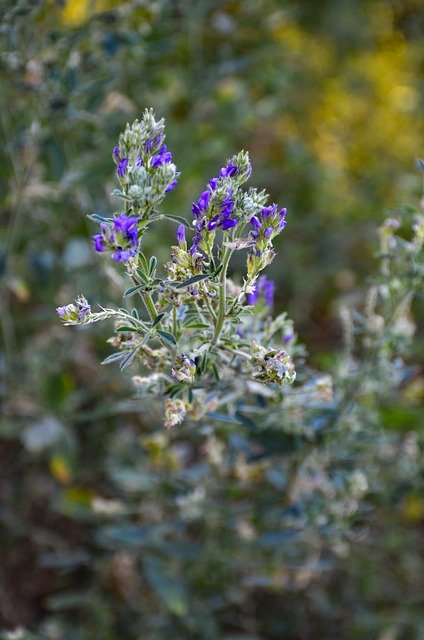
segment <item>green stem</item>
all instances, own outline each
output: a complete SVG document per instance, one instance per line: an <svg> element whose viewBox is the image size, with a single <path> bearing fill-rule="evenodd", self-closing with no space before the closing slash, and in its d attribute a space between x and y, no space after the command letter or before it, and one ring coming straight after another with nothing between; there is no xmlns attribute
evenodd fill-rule
<svg viewBox="0 0 424 640"><path fill-rule="evenodd" d="M141 296L148 312L150 319L153 321L157 315L157 311L151 295L150 293L145 293L141 295Z"/></svg>
<svg viewBox="0 0 424 640"><path fill-rule="evenodd" d="M232 254L232 250L228 248L224 248L222 263L223 267L221 274L219 297L219 303L218 314L214 333L211 344L215 345L219 340L226 317L226 285L228 265Z"/></svg>
<svg viewBox="0 0 424 640"><path fill-rule="evenodd" d="M216 324L217 317L206 292L203 289L202 293L205 303L211 317L212 317L214 324Z"/></svg>
<svg viewBox="0 0 424 640"><path fill-rule="evenodd" d="M177 327L178 329L177 320L177 313L176 308L177 307L173 306L172 311L172 320L173 334L176 338L177 336Z"/></svg>

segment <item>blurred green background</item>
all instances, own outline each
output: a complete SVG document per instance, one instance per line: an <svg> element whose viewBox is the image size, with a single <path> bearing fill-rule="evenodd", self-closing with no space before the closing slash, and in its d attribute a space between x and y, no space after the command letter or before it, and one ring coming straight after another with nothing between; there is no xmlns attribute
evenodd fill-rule
<svg viewBox="0 0 424 640"><path fill-rule="evenodd" d="M288 225L277 246L278 256L268 271L277 283L277 308L289 311L316 367L326 367L341 344L337 310L340 299L356 299L375 263L375 229L391 209L404 202L418 203L422 195L422 180L413 161L423 153L424 11L421 0L133 0L5 1L1 2L0 287L2 344L0 354L0 439L2 467L0 520L3 524L0 581L0 626L38 625L48 611L73 605L48 602L48 594L86 577L85 560L58 569L39 559L50 543L78 549L85 537L80 510L108 485L105 461L117 429L139 428L144 422L131 398L128 381L112 369L99 368L99 361L109 352L107 327L75 332L58 324L54 309L83 291L92 304L120 303L121 278L94 255L89 238L95 230L86 213L110 213L117 206L109 194L115 186L111 152L120 131L148 106L167 119L168 144L182 175L177 189L165 200L166 211L190 216L191 202L228 157L242 148L249 150L254 170L250 183L268 190L272 200L288 208ZM359 547L356 561L343 567L331 587L347 584L338 615L343 619L354 605L361 611L356 639L371 631L378 640L397 640L396 619L385 636L373 602L388 599L395 609L405 590L415 603L416 558L406 551L424 518L424 501L413 496L402 508L400 533L377 522L391 557L399 556L390 595L381 587L389 581L385 559L371 558ZM281 636L266 631L262 637L319 640L336 637L325 625L331 617L326 586L302 601L310 620ZM147 251L166 261L175 227L154 228ZM401 405L390 409L389 421L401 430L412 428L416 409L404 410ZM416 405L424 384L418 377L408 392ZM110 635L95 626L92 638L143 637Z"/></svg>

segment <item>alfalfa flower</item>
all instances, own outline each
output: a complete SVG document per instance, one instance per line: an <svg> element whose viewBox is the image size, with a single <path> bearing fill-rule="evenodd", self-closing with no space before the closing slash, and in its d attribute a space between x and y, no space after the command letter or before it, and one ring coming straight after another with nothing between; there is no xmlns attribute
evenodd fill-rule
<svg viewBox="0 0 424 640"><path fill-rule="evenodd" d="M270 310L273 306L275 289L275 284L273 280L268 278L265 274L260 276L252 291L246 294L246 300L249 305L255 305L263 299L266 305Z"/></svg>
<svg viewBox="0 0 424 640"><path fill-rule="evenodd" d="M178 425L182 423L186 415L187 411L186 405L183 400L177 398L177 399L171 398L173 399L167 399L165 403L165 421L164 426L167 428L171 428Z"/></svg>
<svg viewBox="0 0 424 640"><path fill-rule="evenodd" d="M125 262L136 254L138 249L138 233L137 228L138 218L134 216L127 216L124 212L113 219L112 224L102 223L100 225L101 232L93 236L93 242L95 250L99 252L103 252L107 250L112 251L112 260Z"/></svg>
<svg viewBox="0 0 424 640"><path fill-rule="evenodd" d="M174 378L180 382L193 383L196 372L196 366L195 361L184 353L181 353L176 356L172 368L172 374Z"/></svg>
<svg viewBox="0 0 424 640"><path fill-rule="evenodd" d="M87 320L91 313L91 307L84 296L80 295L75 301L75 304L70 304L61 307L57 307L56 311L61 321L66 325L73 324L82 324Z"/></svg>

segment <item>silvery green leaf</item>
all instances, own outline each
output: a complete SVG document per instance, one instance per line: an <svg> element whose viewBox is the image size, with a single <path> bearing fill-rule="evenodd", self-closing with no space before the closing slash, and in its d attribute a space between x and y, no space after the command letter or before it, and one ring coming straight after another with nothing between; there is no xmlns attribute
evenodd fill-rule
<svg viewBox="0 0 424 640"><path fill-rule="evenodd" d="M150 259L148 271L150 277L152 277L153 276L157 266L157 258L154 256L153 255Z"/></svg>
<svg viewBox="0 0 424 640"><path fill-rule="evenodd" d="M125 200L130 201L130 197L129 199L122 191L118 189L114 189L111 193L112 196L119 197Z"/></svg>
<svg viewBox="0 0 424 640"><path fill-rule="evenodd" d="M88 214L87 217L92 220L96 222L104 223L108 223L112 222L112 218L107 218L95 213L91 214Z"/></svg>
<svg viewBox="0 0 424 640"><path fill-rule="evenodd" d="M126 351L120 351L122 352L117 352L110 355L103 360L101 364L106 365L104 364L109 364L113 362L115 362L124 358L128 352Z"/></svg>
<svg viewBox="0 0 424 640"><path fill-rule="evenodd" d="M144 286L146 285L140 284L127 289L123 295L123 297L129 297L133 295L142 289L144 289Z"/></svg>
<svg viewBox="0 0 424 640"><path fill-rule="evenodd" d="M232 242L224 242L223 244L227 247L234 250L239 250L243 249L248 248L254 245L255 243L254 239L250 238L244 238L246 239L242 239L236 240Z"/></svg>
<svg viewBox="0 0 424 640"><path fill-rule="evenodd" d="M126 357L121 361L120 366L121 371L130 365L134 359L136 355L138 350L138 346L133 349L127 353Z"/></svg>
<svg viewBox="0 0 424 640"><path fill-rule="evenodd" d="M186 228L192 229L192 227L188 221L187 220L187 219L182 216L177 215L173 214L161 214L153 218L155 220L164 219L168 219L175 222L179 224L183 224Z"/></svg>
<svg viewBox="0 0 424 640"><path fill-rule="evenodd" d="M157 315L152 322L152 327L156 326L161 320L165 314L166 313L161 313Z"/></svg>
<svg viewBox="0 0 424 640"><path fill-rule="evenodd" d="M174 287L178 289L186 287L209 278L211 276L208 274L201 274L199 275L193 276L189 278L181 283L180 283Z"/></svg>
<svg viewBox="0 0 424 640"><path fill-rule="evenodd" d="M157 329L157 334L158 334L167 342L174 346L177 345L177 341L173 334L163 330Z"/></svg>

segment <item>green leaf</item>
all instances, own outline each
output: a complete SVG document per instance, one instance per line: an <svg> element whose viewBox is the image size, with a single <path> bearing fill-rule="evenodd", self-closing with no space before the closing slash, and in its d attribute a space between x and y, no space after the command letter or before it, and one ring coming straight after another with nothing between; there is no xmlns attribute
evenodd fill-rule
<svg viewBox="0 0 424 640"><path fill-rule="evenodd" d="M174 346L177 345L177 341L173 334L163 330L157 329L157 334L159 334L163 339L169 343Z"/></svg>
<svg viewBox="0 0 424 640"><path fill-rule="evenodd" d="M216 277L222 271L223 267L223 265L221 264L211 273L211 277Z"/></svg>
<svg viewBox="0 0 424 640"><path fill-rule="evenodd" d="M257 427L253 420L252 420L248 417L240 412L241 411L236 411L235 413L235 417L245 426L250 430L252 431L256 431Z"/></svg>
<svg viewBox="0 0 424 640"><path fill-rule="evenodd" d="M128 352L127 353L126 357L121 361L120 366L121 371L122 371L131 364L134 359L136 355L138 350L138 345L137 347Z"/></svg>
<svg viewBox="0 0 424 640"><path fill-rule="evenodd" d="M187 615L188 611L188 596L186 586L169 573L164 562L162 562L155 558L150 557L144 559L144 573L147 581L156 593L165 606L175 615L179 617Z"/></svg>
<svg viewBox="0 0 424 640"><path fill-rule="evenodd" d="M166 391L165 395L170 395L168 396L172 398L182 390L184 386L182 383L176 383L174 384L169 386Z"/></svg>
<svg viewBox="0 0 424 640"><path fill-rule="evenodd" d="M130 201L130 197L129 199L122 191L118 189L114 189L111 193L112 196L118 197L128 201Z"/></svg>
<svg viewBox="0 0 424 640"><path fill-rule="evenodd" d="M114 330L117 332L138 332L138 329L130 326L121 326L117 328Z"/></svg>
<svg viewBox="0 0 424 640"><path fill-rule="evenodd" d="M138 256L138 259L141 267L144 273L147 274L148 272L148 265L147 260L143 253L140 252Z"/></svg>
<svg viewBox="0 0 424 640"><path fill-rule="evenodd" d="M171 220L179 224L183 224L186 228L192 229L192 227L188 221L183 217L178 215L172 214L161 214L155 219L163 219L163 218Z"/></svg>
<svg viewBox="0 0 424 640"><path fill-rule="evenodd" d="M147 274L148 268L148 266L146 266L146 272L140 269L137 269L137 274L138 276L144 283L149 284L149 279Z"/></svg>
<svg viewBox="0 0 424 640"><path fill-rule="evenodd" d="M178 289L183 288L189 286L195 283L210 278L209 274L202 274L194 276L193 276L189 278L181 283L180 283L174 287Z"/></svg>
<svg viewBox="0 0 424 640"><path fill-rule="evenodd" d="M113 362L115 362L124 358L128 352L129 351L120 351L122 352L117 352L110 355L103 360L101 364L106 365L104 364L109 364Z"/></svg>
<svg viewBox="0 0 424 640"><path fill-rule="evenodd" d="M188 322L183 325L184 328L209 328L209 325L204 323L198 322L194 322L192 323Z"/></svg>
<svg viewBox="0 0 424 640"><path fill-rule="evenodd" d="M152 322L152 325L150 326L154 327L159 323L165 314L166 313L161 313L157 315Z"/></svg>
<svg viewBox="0 0 424 640"><path fill-rule="evenodd" d="M112 219L111 218L107 218L95 213L91 214L89 214L88 213L87 218L96 222L104 223L108 223L112 222Z"/></svg>
<svg viewBox="0 0 424 640"><path fill-rule="evenodd" d="M202 356L197 358L196 359L196 367L199 374L199 376L203 374L206 368L207 361L207 357L206 354Z"/></svg>
<svg viewBox="0 0 424 640"><path fill-rule="evenodd" d="M153 277L154 274L157 266L157 258L154 256L153 255L150 259L148 272L150 277Z"/></svg>
<svg viewBox="0 0 424 640"><path fill-rule="evenodd" d="M140 284L127 289L123 295L124 299L126 297L130 297L139 291L144 288L144 284Z"/></svg>

